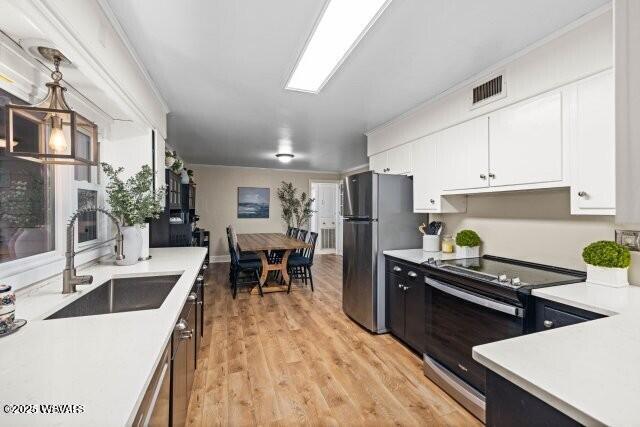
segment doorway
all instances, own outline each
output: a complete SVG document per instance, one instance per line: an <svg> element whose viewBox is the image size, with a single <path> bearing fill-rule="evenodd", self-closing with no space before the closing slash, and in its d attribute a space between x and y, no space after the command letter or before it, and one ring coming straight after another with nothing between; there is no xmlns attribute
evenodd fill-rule
<svg viewBox="0 0 640 427"><path fill-rule="evenodd" d="M318 240L316 246L316 253L321 254L335 254L342 255L342 230L338 206L340 202L339 181L310 181L311 197L315 199L313 206L313 212L310 224L311 231L318 233Z"/></svg>

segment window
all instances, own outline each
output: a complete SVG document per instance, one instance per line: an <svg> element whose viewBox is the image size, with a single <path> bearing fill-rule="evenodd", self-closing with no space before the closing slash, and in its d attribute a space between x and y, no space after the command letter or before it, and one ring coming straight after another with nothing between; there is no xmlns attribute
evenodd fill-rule
<svg viewBox="0 0 640 427"><path fill-rule="evenodd" d="M76 132L75 137L77 142L76 145L76 150L78 150L78 155L84 158L88 158L91 151L91 138L85 134L81 132ZM83 181L92 182L92 166L79 165L74 167L74 173L76 181Z"/></svg>
<svg viewBox="0 0 640 427"><path fill-rule="evenodd" d="M53 167L44 165L34 161L11 157L3 157L2 153L8 143L5 139L5 104L16 103L24 104L25 102L0 89L0 263L6 262L52 251L55 247L55 211ZM37 144L37 127L26 121L16 128L14 143L29 145Z"/></svg>
<svg viewBox="0 0 640 427"><path fill-rule="evenodd" d="M82 243L97 239L98 230L97 221L97 212L88 212L90 213L85 213L78 216L78 243ZM80 209L90 207L97 207L97 200L98 192L94 190L78 189L78 208Z"/></svg>

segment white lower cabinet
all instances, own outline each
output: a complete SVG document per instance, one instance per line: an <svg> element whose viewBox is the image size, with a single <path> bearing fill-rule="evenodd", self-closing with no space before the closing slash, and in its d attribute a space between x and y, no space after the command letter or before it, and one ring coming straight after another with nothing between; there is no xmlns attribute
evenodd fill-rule
<svg viewBox="0 0 640 427"><path fill-rule="evenodd" d="M420 166L414 168L413 175L413 194L414 212L449 213L466 212L466 196L455 196L443 197L441 194L441 184L442 170L439 170L437 162L438 138L437 134L421 138L413 142L411 146L411 153L414 164Z"/></svg>
<svg viewBox="0 0 640 427"><path fill-rule="evenodd" d="M562 94L558 91L525 101L490 114L489 119L489 176L490 187L536 184L563 181L563 135Z"/></svg>
<svg viewBox="0 0 640 427"><path fill-rule="evenodd" d="M575 108L574 119L575 123L572 140L572 161L571 214L604 215L615 215L615 128L614 105L614 86L613 73L608 71L579 82L575 85Z"/></svg>

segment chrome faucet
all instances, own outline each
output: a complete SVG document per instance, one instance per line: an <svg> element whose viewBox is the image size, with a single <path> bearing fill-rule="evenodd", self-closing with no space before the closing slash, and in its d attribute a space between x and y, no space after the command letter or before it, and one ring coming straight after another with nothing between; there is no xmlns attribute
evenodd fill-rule
<svg viewBox="0 0 640 427"><path fill-rule="evenodd" d="M66 261L65 268L63 272L63 289L62 293L65 294L76 292L76 285L92 284L93 276L87 275L77 276L75 266L75 255L104 245L114 240L116 241L116 260L120 260L124 259L123 252L123 237L118 219L108 211L101 208L90 207L86 208L78 209L68 222L66 233L67 247L65 255ZM108 216L117 227L117 232L115 237L83 249L79 251L74 251L75 237L75 229L74 225L79 215L91 212L101 212Z"/></svg>

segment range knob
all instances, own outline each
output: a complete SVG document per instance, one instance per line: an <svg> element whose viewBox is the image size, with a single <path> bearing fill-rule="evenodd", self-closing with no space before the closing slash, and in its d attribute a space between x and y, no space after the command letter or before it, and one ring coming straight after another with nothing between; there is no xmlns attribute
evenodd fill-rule
<svg viewBox="0 0 640 427"><path fill-rule="evenodd" d="M515 277L511 279L511 285L513 286L517 286L521 284L521 281L519 277Z"/></svg>
<svg viewBox="0 0 640 427"><path fill-rule="evenodd" d="M504 283L509 281L509 280L506 274L500 274L498 277L499 282Z"/></svg>

